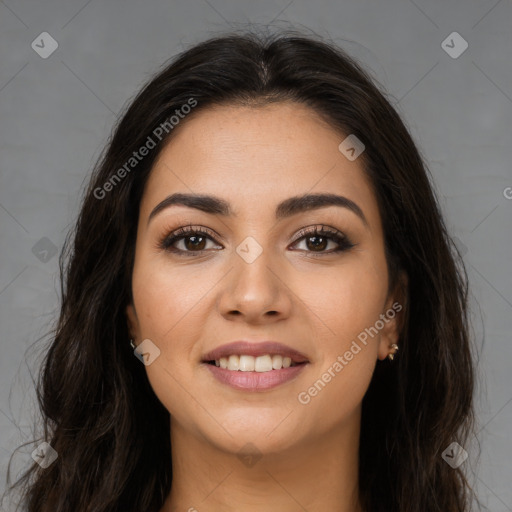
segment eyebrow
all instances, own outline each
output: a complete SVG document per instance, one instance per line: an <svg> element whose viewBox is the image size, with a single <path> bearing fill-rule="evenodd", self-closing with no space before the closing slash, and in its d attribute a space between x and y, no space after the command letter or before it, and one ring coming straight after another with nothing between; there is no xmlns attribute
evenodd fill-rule
<svg viewBox="0 0 512 512"><path fill-rule="evenodd" d="M369 227L368 221L360 207L353 201L343 196L327 193L317 193L291 197L278 204L276 208L275 215L276 220L280 220L304 212L332 206L345 208L353 212L362 220L366 227ZM148 223L161 211L175 205L179 205L200 210L206 213L228 217L236 216L228 202L220 198L211 195L180 193L176 193L167 197L158 204L151 212L148 219Z"/></svg>

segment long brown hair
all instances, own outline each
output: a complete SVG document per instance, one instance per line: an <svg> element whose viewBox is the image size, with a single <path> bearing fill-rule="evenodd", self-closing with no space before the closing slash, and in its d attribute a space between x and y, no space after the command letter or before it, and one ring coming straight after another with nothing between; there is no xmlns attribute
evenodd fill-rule
<svg viewBox="0 0 512 512"><path fill-rule="evenodd" d="M293 31L265 36L251 31L242 34L233 32L202 41L176 57L153 77L130 103L96 165L84 197L75 229L69 234L60 257L62 307L38 381L37 394L44 427L44 439L58 452L58 460L44 470L34 463L12 488L24 482L23 504L27 512L66 512L159 511L172 486L169 414L154 394L144 369L131 350L124 309L131 300L131 280L139 206L143 189L156 157L175 131L169 128L158 141L154 131L191 100L196 104L190 115L216 104L261 105L271 102L294 101L311 107L335 129L354 135L364 143L363 166L374 188L382 218L391 286L397 285L399 272L404 270L408 279L405 319L399 340L400 352L394 362L379 361L363 402L360 447L360 495L364 510L403 512L467 512L475 498L462 465L453 469L440 455L454 441L466 448L474 433L474 406L475 366L469 334L467 273L446 229L426 165L398 113L362 66L334 44ZM134 151L146 144L150 136L157 145L133 167L125 167Z"/></svg>

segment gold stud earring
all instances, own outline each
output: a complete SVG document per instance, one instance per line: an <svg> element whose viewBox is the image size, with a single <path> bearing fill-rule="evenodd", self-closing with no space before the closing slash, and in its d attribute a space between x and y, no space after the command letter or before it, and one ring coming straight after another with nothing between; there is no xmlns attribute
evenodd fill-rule
<svg viewBox="0 0 512 512"><path fill-rule="evenodd" d="M398 345L394 344L392 344L390 348L394 349L395 351L395 353L391 353L388 355L388 359L392 361L393 361L395 354L398 350L399 349Z"/></svg>

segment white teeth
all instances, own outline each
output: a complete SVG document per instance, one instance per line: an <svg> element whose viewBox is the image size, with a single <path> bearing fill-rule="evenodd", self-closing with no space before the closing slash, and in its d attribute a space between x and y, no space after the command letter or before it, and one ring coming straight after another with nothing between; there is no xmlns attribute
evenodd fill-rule
<svg viewBox="0 0 512 512"><path fill-rule="evenodd" d="M269 371L273 369L272 360L271 356L269 355L262 355L264 356L260 356L255 359L255 371L258 372L265 372Z"/></svg>
<svg viewBox="0 0 512 512"><path fill-rule="evenodd" d="M272 358L272 365L273 369L281 369L282 367L283 357L280 355L274 355Z"/></svg>
<svg viewBox="0 0 512 512"><path fill-rule="evenodd" d="M255 359L253 356L245 355L241 355L239 358L239 369L242 371L254 371L255 367Z"/></svg>
<svg viewBox="0 0 512 512"><path fill-rule="evenodd" d="M231 355L228 360L228 364L227 368L230 370L239 370L239 357L236 355Z"/></svg>
<svg viewBox="0 0 512 512"><path fill-rule="evenodd" d="M228 357L221 357L219 360L215 360L215 366L233 371L248 371L265 372L273 370L278 370L292 366L296 366L296 363L292 363L291 358L278 355L271 355L269 354L256 357L248 355L231 355Z"/></svg>

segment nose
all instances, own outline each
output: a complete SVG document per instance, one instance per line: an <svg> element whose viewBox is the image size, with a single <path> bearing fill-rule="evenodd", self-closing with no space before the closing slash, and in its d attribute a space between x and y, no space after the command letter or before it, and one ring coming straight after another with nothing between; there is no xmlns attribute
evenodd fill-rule
<svg viewBox="0 0 512 512"><path fill-rule="evenodd" d="M233 256L233 267L226 277L219 301L218 306L221 314L230 321L237 320L247 323L258 324L279 321L289 316L292 308L292 292L286 282L286 272L270 259L270 251L264 250L253 262L246 261L235 252Z"/></svg>

